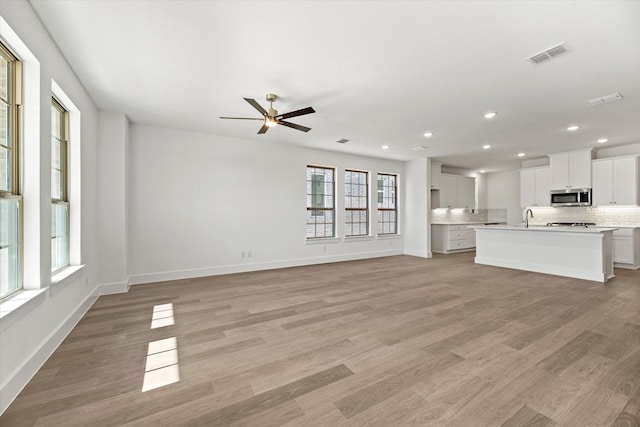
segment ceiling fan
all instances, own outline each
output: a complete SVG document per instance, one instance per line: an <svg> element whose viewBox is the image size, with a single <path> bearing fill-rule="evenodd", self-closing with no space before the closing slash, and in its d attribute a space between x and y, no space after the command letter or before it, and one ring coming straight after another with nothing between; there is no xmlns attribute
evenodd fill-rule
<svg viewBox="0 0 640 427"><path fill-rule="evenodd" d="M272 103L278 99L277 95L273 94L267 94L266 99L270 104L268 111L263 108L258 102L250 98L242 98L246 101L262 114L263 118L222 117L219 118L224 119L253 120L260 120L264 122L263 125L257 133L260 134L264 134L270 127L274 127L277 125L281 125L305 132L308 132L311 128L292 123L284 120L290 118L308 114L316 112L312 107L308 107L279 115L277 110L273 109Z"/></svg>

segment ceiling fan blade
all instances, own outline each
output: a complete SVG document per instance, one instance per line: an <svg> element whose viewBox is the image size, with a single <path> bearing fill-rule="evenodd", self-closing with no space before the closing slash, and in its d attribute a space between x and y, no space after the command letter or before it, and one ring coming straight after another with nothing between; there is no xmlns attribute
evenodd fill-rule
<svg viewBox="0 0 640 427"><path fill-rule="evenodd" d="M312 129L311 128L292 123L281 120L279 120L278 124L288 127L305 132L307 132Z"/></svg>
<svg viewBox="0 0 640 427"><path fill-rule="evenodd" d="M251 118L233 117L218 117L221 119L229 119L246 120L257 120L264 121L264 118Z"/></svg>
<svg viewBox="0 0 640 427"><path fill-rule="evenodd" d="M246 98L242 98L246 101L262 114L262 115L266 117L267 115L267 111L255 101L255 99Z"/></svg>
<svg viewBox="0 0 640 427"><path fill-rule="evenodd" d="M262 134L266 133L269 128L266 124L264 125L263 125L257 133L258 134Z"/></svg>
<svg viewBox="0 0 640 427"><path fill-rule="evenodd" d="M315 113L315 111L312 107L308 107L306 108L305 108L286 113L275 116L275 119L285 119L295 117L312 113Z"/></svg>

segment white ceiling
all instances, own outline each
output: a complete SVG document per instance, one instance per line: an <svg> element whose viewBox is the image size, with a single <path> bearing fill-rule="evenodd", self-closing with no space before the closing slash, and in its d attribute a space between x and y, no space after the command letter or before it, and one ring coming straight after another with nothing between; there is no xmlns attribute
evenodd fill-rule
<svg viewBox="0 0 640 427"><path fill-rule="evenodd" d="M126 113L132 122L187 129L270 143L279 143L402 160L433 156L452 166L492 171L520 165L515 153L524 151L529 159L555 152L598 146L597 138L609 137L608 146L640 142L640 1L301 1L109 0L30 0L34 8L99 108ZM280 113L311 106L318 112L289 120L313 128L308 134L280 126L258 136L259 121L220 120L219 116L260 117L242 97L254 98L266 108L265 93L276 93L281 99L273 105ZM569 52L539 65L530 64L526 58L563 42ZM585 101L616 92L623 94L623 101L591 107ZM482 118L486 111L499 112L493 121ZM574 133L565 129L574 122L582 127ZM421 135L429 129L435 133L430 140ZM343 137L350 140L346 145L335 143ZM482 144L493 144L492 150L482 150ZM421 145L429 147L419 152L411 149Z"/></svg>

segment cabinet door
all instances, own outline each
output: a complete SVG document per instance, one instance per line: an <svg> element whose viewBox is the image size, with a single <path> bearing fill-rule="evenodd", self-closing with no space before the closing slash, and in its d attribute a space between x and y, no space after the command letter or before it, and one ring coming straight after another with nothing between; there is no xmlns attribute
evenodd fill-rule
<svg viewBox="0 0 640 427"><path fill-rule="evenodd" d="M613 236L613 252L614 262L629 264L634 264L633 241L633 237L619 237Z"/></svg>
<svg viewBox="0 0 640 427"><path fill-rule="evenodd" d="M461 208L475 208L475 178L465 177L457 177L457 198L456 207Z"/></svg>
<svg viewBox="0 0 640 427"><path fill-rule="evenodd" d="M436 189L440 189L441 187L441 170L442 164L437 162L431 161L431 168L430 177L431 181L430 188L435 190Z"/></svg>
<svg viewBox="0 0 640 427"><path fill-rule="evenodd" d="M530 169L528 170L520 170L520 206L524 208L527 207L535 206L535 169Z"/></svg>
<svg viewBox="0 0 640 427"><path fill-rule="evenodd" d="M593 180L592 195L592 205L597 206L608 206L613 204L614 196L614 183L613 160L599 160L592 163Z"/></svg>
<svg viewBox="0 0 640 427"><path fill-rule="evenodd" d="M637 158L631 158L615 159L613 162L613 181L614 203L620 205L638 205L638 186L637 163Z"/></svg>
<svg viewBox="0 0 640 427"><path fill-rule="evenodd" d="M475 248L476 244L476 233L474 229L471 229L467 230L467 247L470 248Z"/></svg>
<svg viewBox="0 0 640 427"><path fill-rule="evenodd" d="M559 154L550 155L551 181L553 190L561 190L565 189L569 187L569 153L563 153Z"/></svg>
<svg viewBox="0 0 640 427"><path fill-rule="evenodd" d="M441 177L440 204L440 207L445 207L455 208L457 203L457 176L443 174Z"/></svg>
<svg viewBox="0 0 640 427"><path fill-rule="evenodd" d="M535 206L542 207L546 206L546 207L550 206L550 201L551 179L550 168L547 167L535 169Z"/></svg>
<svg viewBox="0 0 640 427"><path fill-rule="evenodd" d="M591 188L592 185L591 168L592 159L590 151L579 151L577 152L573 152L569 154L569 170L570 174L569 179L569 186L572 188Z"/></svg>

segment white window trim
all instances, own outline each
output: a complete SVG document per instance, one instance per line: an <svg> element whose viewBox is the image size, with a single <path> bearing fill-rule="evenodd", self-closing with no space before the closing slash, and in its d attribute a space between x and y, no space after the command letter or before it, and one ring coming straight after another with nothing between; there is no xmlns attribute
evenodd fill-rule
<svg viewBox="0 0 640 427"><path fill-rule="evenodd" d="M67 186L69 209L69 265L53 273L51 277L51 284L58 287L72 281L77 277L77 273L83 269L81 250L81 175L81 113L73 102L56 82L52 78L51 83L51 92L53 96L64 108L68 114L69 125L68 146Z"/></svg>

